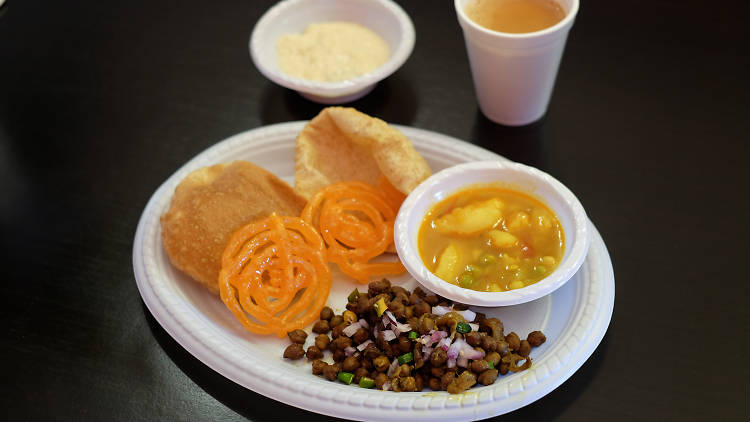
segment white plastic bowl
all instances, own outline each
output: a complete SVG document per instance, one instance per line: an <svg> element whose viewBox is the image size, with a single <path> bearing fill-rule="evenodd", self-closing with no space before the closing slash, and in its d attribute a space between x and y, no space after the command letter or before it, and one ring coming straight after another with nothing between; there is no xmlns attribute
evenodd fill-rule
<svg viewBox="0 0 750 422"><path fill-rule="evenodd" d="M479 306L503 306L519 304L534 300L553 292L570 279L580 268L588 252L589 242L588 219L582 205L571 191L551 176L539 170L519 163L492 161L482 161L462 164L442 170L426 180L410 193L402 205L395 223L395 239L397 252L409 273L421 284L431 291L457 302ZM436 204L450 195L471 185L493 183L529 194L545 203L555 214L561 223L565 238L564 256L558 267L545 278L524 288L501 292L481 292L463 288L440 279L425 267L418 251L417 240L418 232L426 213Z"/></svg>
<svg viewBox="0 0 750 422"><path fill-rule="evenodd" d="M407 59L413 50L415 39L414 27L408 15L395 3L389 0L284 0L273 6L262 16L253 29L249 45L250 52L253 62L262 74L277 84L294 90L312 101L325 104L339 104L353 101L360 98L370 92L378 82L396 71ZM293 77L281 71L278 64L276 45L277 39L286 34L303 32L311 22L347 21L362 25L372 30L385 40L389 47L391 56L384 64L374 70L356 78L338 82L319 82Z"/></svg>

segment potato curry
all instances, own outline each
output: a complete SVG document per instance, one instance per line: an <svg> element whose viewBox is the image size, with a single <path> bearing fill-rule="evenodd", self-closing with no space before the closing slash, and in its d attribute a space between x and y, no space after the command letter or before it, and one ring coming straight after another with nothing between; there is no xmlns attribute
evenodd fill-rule
<svg viewBox="0 0 750 422"><path fill-rule="evenodd" d="M418 245L420 256L427 267L441 279L467 289L495 292L522 288L541 280L555 269L563 256L564 246L564 234L558 219L546 205L529 195L497 185L476 185L460 191L439 202L426 215L418 233Z"/></svg>

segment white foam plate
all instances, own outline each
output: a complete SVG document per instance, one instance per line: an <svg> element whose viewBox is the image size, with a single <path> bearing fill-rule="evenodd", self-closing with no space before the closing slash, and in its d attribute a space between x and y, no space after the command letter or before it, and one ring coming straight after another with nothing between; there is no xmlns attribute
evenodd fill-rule
<svg viewBox="0 0 750 422"><path fill-rule="evenodd" d="M542 329L548 341L532 351L533 365L529 370L500 377L493 385L477 387L458 395L436 392L395 393L363 388L325 380L312 374L310 365L304 358L293 363L281 357L290 340L269 336L261 336L246 332L218 298L172 266L161 242L159 217L168 209L175 186L190 172L204 166L241 159L252 162L293 183L295 138L306 122L291 122L264 127L237 134L209 148L188 162L160 186L150 199L140 219L134 240L133 263L137 284L145 304L164 329L191 354L222 375L247 388L271 398L310 411L348 419L393 421L414 420L446 421L483 419L509 412L543 397L571 376L591 355L607 330L614 306L614 278L612 265L603 240L591 224L591 244L585 263L569 282L548 296L520 305L498 308L474 308L502 320L507 332L514 331L524 338L530 331ZM398 126L410 139L435 171L462 162L504 158L489 151L451 137L414 128ZM342 312L348 294L357 284L334 270L334 284L327 303L337 312ZM417 283L407 275L390 278L394 282L412 290Z"/></svg>

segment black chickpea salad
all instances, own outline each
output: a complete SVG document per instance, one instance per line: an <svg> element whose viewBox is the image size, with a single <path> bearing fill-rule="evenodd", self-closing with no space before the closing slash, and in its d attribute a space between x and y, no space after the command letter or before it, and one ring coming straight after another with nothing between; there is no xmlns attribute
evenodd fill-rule
<svg viewBox="0 0 750 422"><path fill-rule="evenodd" d="M526 370L533 364L529 356L531 349L544 343L546 338L541 331L533 331L523 340L514 332L505 335L503 324L498 318L488 318L483 314L469 310L467 306L455 303L417 287L412 293L399 286L392 286L388 279L369 283L367 292L351 291L344 313L338 316L328 306L322 309L319 320L313 325L314 343L304 348L308 335L304 330L297 330L287 333L292 343L284 352L284 358L295 360L305 357L312 363L312 373L328 379L367 388L404 392L420 391L428 387L434 391L444 390L452 394L463 392L477 384L492 385L499 375ZM325 351L330 351L334 363L330 364L323 360Z"/></svg>

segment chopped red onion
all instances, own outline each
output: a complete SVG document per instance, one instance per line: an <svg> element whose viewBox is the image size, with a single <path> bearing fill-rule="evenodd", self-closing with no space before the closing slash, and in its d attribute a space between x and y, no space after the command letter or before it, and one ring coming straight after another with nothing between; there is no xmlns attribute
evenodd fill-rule
<svg viewBox="0 0 750 422"><path fill-rule="evenodd" d="M452 368L456 366L456 359L451 359L449 358L446 365L447 365L448 368Z"/></svg>
<svg viewBox="0 0 750 422"><path fill-rule="evenodd" d="M432 314L439 316L445 315L447 313L452 311L452 308L444 306L433 306L432 309Z"/></svg>
<svg viewBox="0 0 750 422"><path fill-rule="evenodd" d="M395 333L391 330L384 330L382 333L385 341L389 341L393 340L397 337Z"/></svg>
<svg viewBox="0 0 750 422"><path fill-rule="evenodd" d="M392 330L397 337L400 333L410 332L412 328L409 324L405 324L399 323L394 315L389 311L385 311L382 318L383 325L387 328L390 326Z"/></svg>
<svg viewBox="0 0 750 422"><path fill-rule="evenodd" d="M386 380L388 381L385 381L382 387L383 392L384 391L388 391L391 389L392 383L390 380Z"/></svg>
<svg viewBox="0 0 750 422"><path fill-rule="evenodd" d="M459 339L454 342L450 348L447 353L450 358L455 356L456 358L460 359L463 357L467 359L479 359L484 358L485 354L483 351L475 349L470 345L463 339Z"/></svg>
<svg viewBox="0 0 750 422"><path fill-rule="evenodd" d="M464 340L462 339L456 339L458 340L454 341L447 351L447 355L449 359L454 359L458 358L459 354L459 352L462 348L464 344L466 344Z"/></svg>
<svg viewBox="0 0 750 422"><path fill-rule="evenodd" d="M474 320L476 316L476 313L468 309L467 310L459 311L454 311L457 313L463 316L466 321L469 322L475 321Z"/></svg>
<svg viewBox="0 0 750 422"><path fill-rule="evenodd" d="M465 356L459 356L456 361L457 366L465 368L468 366L468 358Z"/></svg>
<svg viewBox="0 0 750 422"><path fill-rule="evenodd" d="M397 324L392 324L392 328L394 332L397 336L401 333L405 333L411 331L412 327L408 324L395 323Z"/></svg>
<svg viewBox="0 0 750 422"><path fill-rule="evenodd" d="M355 348L351 346L347 346L344 350L345 355L348 357L355 353L356 351L356 349Z"/></svg>
<svg viewBox="0 0 750 422"><path fill-rule="evenodd" d="M366 320L362 319L359 319L358 323L359 323L361 327L365 329L369 329L369 325Z"/></svg>
<svg viewBox="0 0 750 422"><path fill-rule="evenodd" d="M438 306L434 306L432 309L432 313L438 316L442 316L449 312L455 312L463 316L466 321L469 322L473 322L476 316L476 313L470 310L457 311L452 308L454 307Z"/></svg>
<svg viewBox="0 0 750 422"><path fill-rule="evenodd" d="M476 331L475 332L479 331L479 324L475 323L469 323L470 328L471 326L472 331Z"/></svg>
<svg viewBox="0 0 750 422"><path fill-rule="evenodd" d="M435 348L440 347L445 351L447 351L452 341L453 340L449 337L444 337L446 338L441 339Z"/></svg>
<svg viewBox="0 0 750 422"><path fill-rule="evenodd" d="M431 333L431 339L432 343L438 342L439 341L447 337L448 333L445 331L438 331L432 330Z"/></svg>
<svg viewBox="0 0 750 422"><path fill-rule="evenodd" d="M423 346L422 349L422 359L424 360L428 360L430 356L434 349L431 347L427 346Z"/></svg>
<svg viewBox="0 0 750 422"><path fill-rule="evenodd" d="M485 353L483 351L475 349L464 340L462 339L457 339L451 346L447 352L448 358L455 358L459 360L459 366L461 366L460 362L464 359L481 359L485 357Z"/></svg>
<svg viewBox="0 0 750 422"><path fill-rule="evenodd" d="M359 351L363 351L369 344L373 343L372 340L369 339L357 346L357 348Z"/></svg>
<svg viewBox="0 0 750 422"><path fill-rule="evenodd" d="M359 323L360 322L354 322L342 330L342 333L348 337L350 337L361 327Z"/></svg>
<svg viewBox="0 0 750 422"><path fill-rule="evenodd" d="M386 375L390 378L395 372L399 365L398 362L398 358L394 358L387 371Z"/></svg>
<svg viewBox="0 0 750 422"><path fill-rule="evenodd" d="M468 359L476 360L481 359L485 357L485 352L475 349L469 345L467 343L458 354L464 356Z"/></svg>

